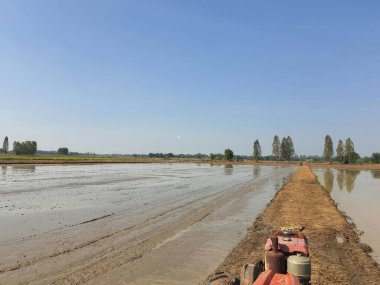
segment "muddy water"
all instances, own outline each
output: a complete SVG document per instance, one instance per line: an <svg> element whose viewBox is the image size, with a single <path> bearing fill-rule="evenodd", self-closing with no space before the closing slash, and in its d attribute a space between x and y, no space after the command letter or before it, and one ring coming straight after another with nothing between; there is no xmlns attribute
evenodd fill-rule
<svg viewBox="0 0 380 285"><path fill-rule="evenodd" d="M187 164L114 164L108 165L50 166L3 166L0 175L0 228L8 230L0 232L0 284L34 283L38 284L55 283L130 284L194 284L203 280L213 270L244 235L246 229L295 169L291 168L222 165L218 166Z"/></svg>
<svg viewBox="0 0 380 285"><path fill-rule="evenodd" d="M380 224L379 220L380 214L380 171L348 170L326 169L314 169L315 174L317 175L320 182L328 191L341 210L345 212L353 221L359 230L364 231L361 240L371 246L374 251L372 255L379 264L380 262L380 242L379 238L380 230Z"/></svg>

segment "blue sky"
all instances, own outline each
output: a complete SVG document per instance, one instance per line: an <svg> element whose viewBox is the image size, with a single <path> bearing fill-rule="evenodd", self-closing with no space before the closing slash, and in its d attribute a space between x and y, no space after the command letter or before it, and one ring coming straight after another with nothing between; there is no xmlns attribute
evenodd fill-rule
<svg viewBox="0 0 380 285"><path fill-rule="evenodd" d="M67 145L71 151L107 153L146 153L150 152L201 153L221 152L228 147L241 154L251 154L254 139L259 139L264 154L270 154L274 134L292 136L297 154L322 154L324 135L331 134L335 147L339 138L351 137L358 152L364 156L380 150L379 114L380 104L380 1L113 1L38 1L0 0L0 119L3 123L0 129L0 137L9 136L10 140L37 140L40 149L51 150Z"/></svg>

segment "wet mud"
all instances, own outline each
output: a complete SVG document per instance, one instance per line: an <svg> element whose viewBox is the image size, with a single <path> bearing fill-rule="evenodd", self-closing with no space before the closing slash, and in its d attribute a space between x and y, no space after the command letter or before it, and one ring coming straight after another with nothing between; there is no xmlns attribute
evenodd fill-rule
<svg viewBox="0 0 380 285"><path fill-rule="evenodd" d="M180 165L149 164L144 165L37 166L33 169L7 167L0 182L0 225L10 230L0 233L0 284L196 284L202 281L228 254L231 249L244 237L247 228L295 170L294 168L240 166Z"/></svg>

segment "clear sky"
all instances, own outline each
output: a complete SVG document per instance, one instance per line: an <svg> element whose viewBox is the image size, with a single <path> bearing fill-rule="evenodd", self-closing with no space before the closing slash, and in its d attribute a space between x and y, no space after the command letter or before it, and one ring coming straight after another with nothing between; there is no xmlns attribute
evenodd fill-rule
<svg viewBox="0 0 380 285"><path fill-rule="evenodd" d="M325 134L331 134L335 149L339 138L351 137L359 154L367 155L380 150L380 1L279 1L168 1L105 1L0 0L0 139L7 135L10 140L37 140L39 149L53 150L66 145L72 151L106 153L141 153L156 152L197 153L223 152L227 146L239 154L251 154L254 139L259 139L264 154L270 154L274 134L292 137L297 154L322 154Z"/></svg>

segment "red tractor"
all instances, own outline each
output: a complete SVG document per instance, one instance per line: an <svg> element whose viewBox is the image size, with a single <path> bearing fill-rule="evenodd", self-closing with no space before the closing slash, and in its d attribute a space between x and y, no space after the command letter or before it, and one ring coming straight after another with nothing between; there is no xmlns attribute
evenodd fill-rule
<svg viewBox="0 0 380 285"><path fill-rule="evenodd" d="M255 285L292 285L309 284L311 275L311 264L309 256L308 245L307 239L303 234L290 231L278 231L272 233L272 235L267 241L265 247L265 254L264 259L254 264L248 264L244 265L240 276L236 276L223 272L219 272L209 277L209 285Z"/></svg>

